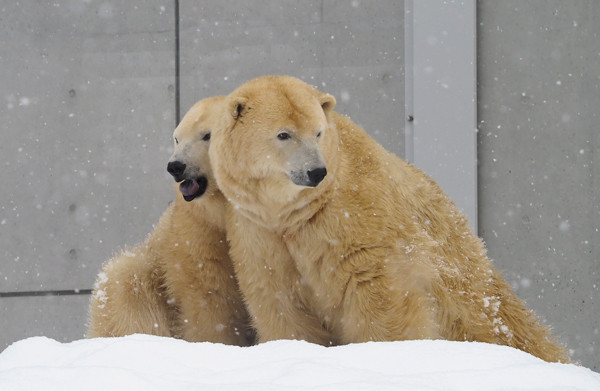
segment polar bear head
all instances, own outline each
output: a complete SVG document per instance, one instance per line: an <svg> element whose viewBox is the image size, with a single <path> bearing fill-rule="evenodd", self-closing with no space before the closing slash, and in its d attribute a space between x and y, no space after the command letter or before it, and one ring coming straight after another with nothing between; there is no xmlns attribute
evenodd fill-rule
<svg viewBox="0 0 600 391"><path fill-rule="evenodd" d="M229 199L244 198L244 193L251 196L263 204L273 199L277 202L287 203L301 192L320 187L323 182L330 182L327 153L337 144L337 135L330 131L332 126L329 116L336 102L333 96L321 92L298 79L287 76L264 76L243 84L225 98L221 119L210 152L215 171L219 185Z"/></svg>
<svg viewBox="0 0 600 391"><path fill-rule="evenodd" d="M217 121L219 108L225 98L220 96L205 99L198 102L187 112L173 133L174 151L168 162L167 170L179 184L179 189L185 201L191 201L201 196L206 192L212 193L217 190L212 171L208 153L208 149L212 131Z"/></svg>

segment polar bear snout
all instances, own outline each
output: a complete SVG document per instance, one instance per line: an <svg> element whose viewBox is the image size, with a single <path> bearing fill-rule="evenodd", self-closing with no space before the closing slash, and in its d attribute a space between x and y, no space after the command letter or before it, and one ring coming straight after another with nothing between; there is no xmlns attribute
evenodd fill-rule
<svg viewBox="0 0 600 391"><path fill-rule="evenodd" d="M198 197L202 196L205 192L209 181L205 175L194 175L189 172L186 173L187 164L186 164L179 160L170 160L167 165L167 170L174 178L176 182L180 182L179 189L184 199L189 202Z"/></svg>
<svg viewBox="0 0 600 391"><path fill-rule="evenodd" d="M327 175L326 163L323 157L319 147L316 142L303 142L290 153L290 157L287 163L288 169L288 174L290 178L295 185L307 187L315 187L319 185Z"/></svg>
<svg viewBox="0 0 600 391"><path fill-rule="evenodd" d="M186 164L178 160L174 160L176 161L169 161L167 166L167 170L174 178L176 182L180 182L184 179L183 175L187 166Z"/></svg>
<svg viewBox="0 0 600 391"><path fill-rule="evenodd" d="M309 186L314 187L318 185L325 177L327 174L327 169L324 167L320 167L315 169L307 171L307 175L309 179Z"/></svg>
<svg viewBox="0 0 600 391"><path fill-rule="evenodd" d="M293 183L299 186L311 187L315 187L319 185L327 174L327 168L323 166L306 170L298 171L292 171L290 177Z"/></svg>

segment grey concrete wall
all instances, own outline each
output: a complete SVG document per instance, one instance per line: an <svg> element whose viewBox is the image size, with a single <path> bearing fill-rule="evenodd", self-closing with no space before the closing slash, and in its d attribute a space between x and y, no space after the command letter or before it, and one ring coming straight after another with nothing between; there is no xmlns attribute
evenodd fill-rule
<svg viewBox="0 0 600 391"><path fill-rule="evenodd" d="M3 2L0 8L0 132L2 139L0 148L0 293L10 292L90 289L101 263L120 247L142 241L171 199L170 182L165 169L175 123L174 104L174 18L172 4L156 1L142 3L118 1L86 2L72 0L56 2ZM74 339L83 336L88 296L43 297L0 297L0 349L16 339L38 334L51 335L60 339Z"/></svg>
<svg viewBox="0 0 600 391"><path fill-rule="evenodd" d="M562 1L496 1L479 1L478 59L479 105L479 231L487 243L490 255L520 296L558 333L573 351L575 358L596 371L600 370L600 297L599 229L600 161L597 157L600 145L599 113L600 99L600 2L594 0Z"/></svg>

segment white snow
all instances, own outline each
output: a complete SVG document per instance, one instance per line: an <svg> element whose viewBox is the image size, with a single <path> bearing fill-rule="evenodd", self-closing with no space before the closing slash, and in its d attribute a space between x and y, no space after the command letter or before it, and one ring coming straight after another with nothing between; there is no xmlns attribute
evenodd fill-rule
<svg viewBox="0 0 600 391"><path fill-rule="evenodd" d="M542 390L600 390L600 375L586 368L570 364L550 364L521 351L506 347L479 343L439 341L414 341L367 343L328 348L300 341L276 341L245 348L208 343L193 343L161 337L135 335L121 338L81 340L70 343L60 343L45 337L35 337L17 342L0 354L0 390L58 390L62 391L99 390L241 390L245 391L292 390L427 390L431 391Z"/></svg>

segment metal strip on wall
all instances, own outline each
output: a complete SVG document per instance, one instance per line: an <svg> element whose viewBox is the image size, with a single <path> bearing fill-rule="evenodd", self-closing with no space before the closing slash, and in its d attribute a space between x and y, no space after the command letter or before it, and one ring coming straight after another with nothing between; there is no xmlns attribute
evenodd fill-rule
<svg viewBox="0 0 600 391"><path fill-rule="evenodd" d="M477 164L476 133L476 0L454 1L423 1L405 0L405 101L406 113L405 132L406 158L437 181L450 197L467 216L473 228L477 233Z"/></svg>

